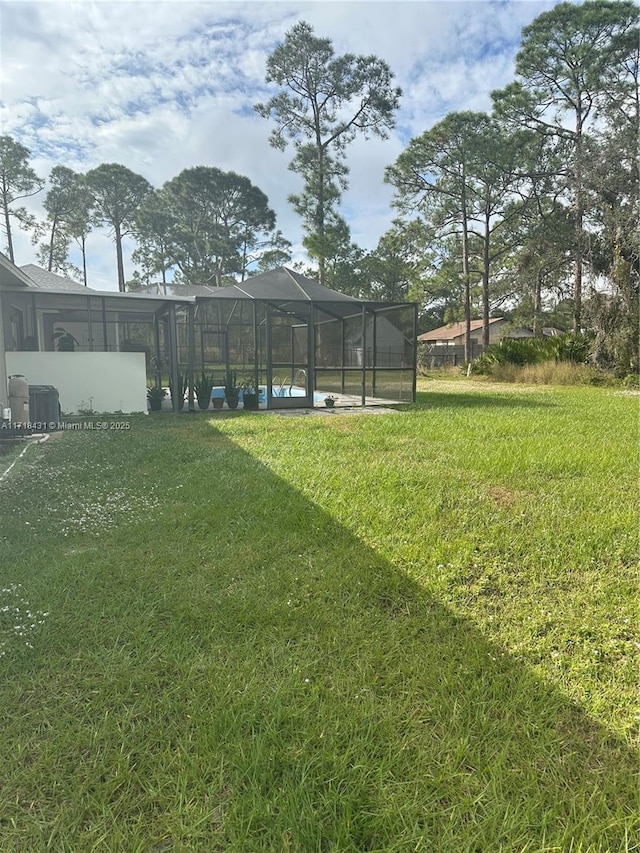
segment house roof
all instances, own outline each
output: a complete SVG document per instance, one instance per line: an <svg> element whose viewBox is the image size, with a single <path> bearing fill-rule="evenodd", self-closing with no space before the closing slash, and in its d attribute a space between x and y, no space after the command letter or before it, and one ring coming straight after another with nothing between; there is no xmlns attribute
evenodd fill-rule
<svg viewBox="0 0 640 853"><path fill-rule="evenodd" d="M465 335L465 323L461 322L443 326L422 334L417 337L417 341L431 341L452 340ZM472 332L482 328L483 320L472 320L470 324ZM489 318L489 325L499 322L502 322L504 318Z"/></svg>
<svg viewBox="0 0 640 853"><path fill-rule="evenodd" d="M28 287L32 285L31 281L27 275L18 267L14 264L2 253L0 253L0 286L17 287Z"/></svg>
<svg viewBox="0 0 640 853"><path fill-rule="evenodd" d="M61 292L85 292L90 289L70 278L46 270L34 264L27 264L20 268L28 277L36 288Z"/></svg>

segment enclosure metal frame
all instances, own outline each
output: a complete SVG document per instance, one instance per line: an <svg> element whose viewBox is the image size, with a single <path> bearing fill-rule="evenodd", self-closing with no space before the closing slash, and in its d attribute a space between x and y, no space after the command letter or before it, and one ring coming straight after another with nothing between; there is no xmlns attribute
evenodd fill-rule
<svg viewBox="0 0 640 853"><path fill-rule="evenodd" d="M26 330L32 335L37 326L35 313L39 310L64 312L80 310L88 329L88 346L90 351L108 351L108 314L112 312L120 316L128 313L148 316L148 323L153 325L149 343L154 354L150 371L157 383L168 374L173 387L179 387L181 374L187 373L188 410L195 410L195 386L198 367L198 348L203 357L202 341L197 345L199 317L206 305L216 301L217 296L153 296L149 294L127 293L36 290L28 287L11 287L2 289L0 295L8 309L12 296L20 297L24 304ZM413 317L411 340L413 363L389 370L403 369L412 373L411 401L415 401L417 365L417 304L405 302L386 303L367 302L355 300L351 302L300 300L300 318L307 326L307 377L309 398L300 398L299 406L312 406L318 370L317 357L317 332L324 316L340 323L339 344L340 364L327 369L340 373L340 390L346 395L346 377L357 372L358 368L347 365L347 345L346 322L360 317L362 362L359 368L361 377L360 404L366 407L368 396L376 396L379 375L387 369L377 363L377 318L390 309L399 308L412 311ZM224 339L224 369L230 366L230 330L234 324L234 315L241 313L245 304L252 306L253 365L246 365L257 385L263 375L270 389L274 378L271 330L267 322L264 339L265 363L260 364L260 333L261 317L296 307L296 300L258 298L240 293L229 294L224 301L232 300L233 304L220 332ZM368 347L368 317L372 317L372 348ZM370 370L372 378L372 395L367 395L367 377ZM181 409L176 395L172 400L172 409L176 412ZM186 349L186 358L180 359L181 348ZM39 349L45 350L45 342L39 339ZM84 313L77 307L79 302L85 306ZM373 352L371 364L367 359L369 352ZM272 401L267 394L267 404L270 408Z"/></svg>
<svg viewBox="0 0 640 853"><path fill-rule="evenodd" d="M361 347L362 351L360 405L366 407L368 398L375 398L379 376L386 371L404 370L411 374L410 402L415 402L416 396L417 362L417 330L418 308L417 303L407 302L377 302L353 301L345 313L344 303L326 301L300 300L299 305L304 307L299 320L308 326L307 365L308 397L300 397L299 407L313 406L313 395L316 390L316 342L317 314L328 316L340 323L340 364L334 367L341 373L341 391L346 394L346 373L352 373L358 368L349 368L346 364L346 321L361 317ZM253 340L254 362L252 366L247 365L247 372L253 371L254 381L258 384L259 375L263 373L267 387L271 388L275 377L272 347L272 331L269 319L273 312L295 309L296 301L290 299L282 300L254 297L237 294L232 297L233 304L222 333L226 342L224 371L231 369L229 349L230 328L234 325L233 320L235 313L243 313L239 303L252 305ZM411 342L412 354L411 363L386 368L377 363L378 318L395 308L412 312L411 332L404 337ZM204 368L204 348L202 341L208 323L201 318L207 307L217 302L217 296L196 296L192 322L200 326L200 365L195 364L195 344L193 348L193 359L188 366L188 374L193 377L198 370ZM264 310L265 334L264 338L266 362L260 364L259 329L261 322L258 315L260 305ZM367 394L367 375L371 371L371 394ZM267 408L274 407L271 395L267 394ZM369 317L371 321L371 341L367 326ZM198 337L194 328L193 337ZM368 363L369 352L372 360Z"/></svg>

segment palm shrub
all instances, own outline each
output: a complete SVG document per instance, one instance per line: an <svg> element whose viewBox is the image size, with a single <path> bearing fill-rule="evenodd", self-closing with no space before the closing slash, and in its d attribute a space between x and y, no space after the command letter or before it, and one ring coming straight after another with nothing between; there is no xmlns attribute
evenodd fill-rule
<svg viewBox="0 0 640 853"><path fill-rule="evenodd" d="M208 374L203 371L198 379L194 384L194 388L198 403L199 408L202 410L208 409L211 401L211 395L215 382L214 374Z"/></svg>
<svg viewBox="0 0 640 853"><path fill-rule="evenodd" d="M178 374L178 387L175 391L178 401L178 409L180 410L184 409L185 395L188 385L188 378L186 373L184 374ZM172 379L170 375L169 380L169 387L172 401L175 399Z"/></svg>
<svg viewBox="0 0 640 853"><path fill-rule="evenodd" d="M472 367L473 373L490 374L494 365L515 365L520 366L539 363L555 358L555 348L549 344L549 339L527 338L514 339L506 338L499 343L490 345L481 356L474 360Z"/></svg>
<svg viewBox="0 0 640 853"><path fill-rule="evenodd" d="M566 361L578 364L585 364L589 362L592 353L593 341L589 336L581 334L575 335L570 332L557 338L553 339L556 344L556 357L558 361Z"/></svg>
<svg viewBox="0 0 640 853"><path fill-rule="evenodd" d="M227 370L225 377L224 393L228 408L234 409L237 408L239 399L239 387L237 383L237 372L234 370Z"/></svg>
<svg viewBox="0 0 640 853"><path fill-rule="evenodd" d="M575 363L585 363L588 359L590 347L589 339L582 335L578 336L569 334L556 337L534 338L505 338L501 342L489 346L483 354L473 361L472 372L479 374L491 374L493 365L501 365L526 366L539 364L549 361L571 361Z"/></svg>

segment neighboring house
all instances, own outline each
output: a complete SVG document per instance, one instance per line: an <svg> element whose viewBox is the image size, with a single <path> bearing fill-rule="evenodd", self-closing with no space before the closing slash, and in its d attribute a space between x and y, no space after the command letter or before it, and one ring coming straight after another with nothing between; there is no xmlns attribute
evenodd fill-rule
<svg viewBox="0 0 640 853"><path fill-rule="evenodd" d="M455 366L464 364L465 352L464 353L465 323L455 323L432 330L418 336L417 340L421 345L420 362L423 369L436 369L443 366ZM533 330L527 327L512 329L509 322L503 318L489 318L489 337L490 345L496 344L506 338L525 338L534 337ZM471 320L471 360L481 355L483 350L482 337L482 320ZM560 330L550 327L542 329L543 337L550 337L563 334Z"/></svg>
<svg viewBox="0 0 640 853"><path fill-rule="evenodd" d="M465 332L465 322L460 322L443 326L417 336L417 340L435 346L464 346ZM504 335L500 330L507 324L503 318L490 318L489 325L490 344L498 342ZM476 344L482 345L482 320L471 320L471 340Z"/></svg>

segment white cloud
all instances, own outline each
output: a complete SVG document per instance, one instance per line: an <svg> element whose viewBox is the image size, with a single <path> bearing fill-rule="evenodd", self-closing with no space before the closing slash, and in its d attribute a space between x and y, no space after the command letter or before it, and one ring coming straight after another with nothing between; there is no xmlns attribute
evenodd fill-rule
<svg viewBox="0 0 640 853"><path fill-rule="evenodd" d="M121 162L158 186L192 165L212 165L246 175L266 193L278 216L278 225L299 251L302 235L300 222L287 202L287 195L300 189L300 178L287 169L293 151L279 152L268 146L270 123L254 114L252 104L269 96L264 83L265 64L269 53L298 19L310 21L318 35L332 38L337 53L374 54L388 61L403 92L397 127L388 140L357 140L349 149L350 187L344 198L343 212L351 223L353 238L366 248L373 248L393 217L391 188L383 184L384 168L395 160L411 136L423 132L451 110L489 110L491 90L509 83L521 28L554 2L313 2L134 2L34 2L0 2L2 21L1 112L2 130L31 148L33 167L44 176L59 162L83 172L103 162ZM106 233L91 235L88 245L93 285L116 289L113 243ZM22 264L36 261L27 234L16 234L16 259ZM29 209L42 217L42 194L28 201ZM127 273L134 271L128 256Z"/></svg>

